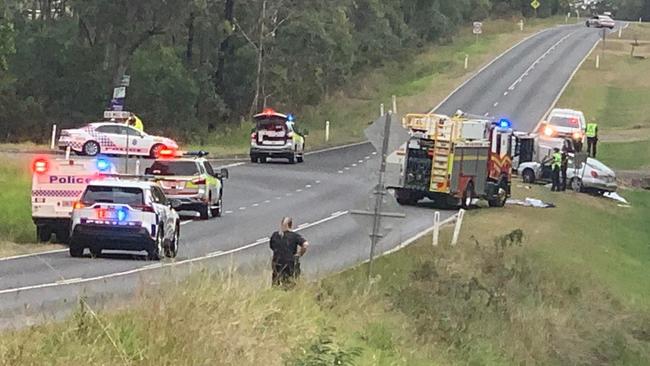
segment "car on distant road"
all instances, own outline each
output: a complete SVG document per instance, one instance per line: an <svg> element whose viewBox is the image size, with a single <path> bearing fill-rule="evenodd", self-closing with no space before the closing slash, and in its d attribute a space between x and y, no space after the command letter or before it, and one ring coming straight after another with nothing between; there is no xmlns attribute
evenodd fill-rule
<svg viewBox="0 0 650 366"><path fill-rule="evenodd" d="M613 192L617 190L617 184L615 172L601 162L592 158L588 158L586 164L581 164L578 168L575 167L573 155L569 156L567 175L567 189L572 189L577 192L589 192L601 194L608 192ZM519 175L525 183L550 183L552 178L552 170L550 164L550 159L542 162L527 162L520 164L517 170Z"/></svg>
<svg viewBox="0 0 650 366"><path fill-rule="evenodd" d="M614 20L609 16L607 15L596 15L586 20L586 27L607 28L612 29L614 28L616 24Z"/></svg>
<svg viewBox="0 0 650 366"><path fill-rule="evenodd" d="M253 163L258 162L262 163L266 162L268 158L276 158L287 159L290 164L301 163L304 161L305 137L308 133L305 129L301 134L296 127L294 118L292 114L285 115L267 107L262 113L256 114L253 118L257 126L252 131L251 137L250 158Z"/></svg>
<svg viewBox="0 0 650 366"><path fill-rule="evenodd" d="M99 122L95 123L91 123L81 128L75 129L65 129L61 131L57 146L64 151L68 147L74 152L80 155L93 156L104 154L126 155L128 150L128 155L145 156L156 158L159 154L161 150L170 149L178 150L178 144L172 139L147 134L125 124L112 122Z"/></svg>
<svg viewBox="0 0 650 366"><path fill-rule="evenodd" d="M160 260L163 256L176 257L180 239L180 218L174 208L179 203L168 199L158 184L150 181L113 179L107 178L90 182L79 201L75 203L72 213L71 235L69 246L69 252L72 257L81 257L87 247L93 256L100 256L103 250L146 251L149 259Z"/></svg>
<svg viewBox="0 0 650 366"><path fill-rule="evenodd" d="M572 139L577 150L580 151L585 141L586 120L583 112L570 109L559 109L557 108L552 110L546 120L540 124L538 133L547 138L568 138Z"/></svg>
<svg viewBox="0 0 650 366"><path fill-rule="evenodd" d="M156 181L162 188L168 198L177 200L179 203L177 211L197 211L201 219L208 219L212 217L221 217L223 210L223 182L229 175L227 168L216 172L211 164L204 157L207 153L196 153L197 157L167 158L156 159L150 168L145 169L145 174L154 176Z"/></svg>

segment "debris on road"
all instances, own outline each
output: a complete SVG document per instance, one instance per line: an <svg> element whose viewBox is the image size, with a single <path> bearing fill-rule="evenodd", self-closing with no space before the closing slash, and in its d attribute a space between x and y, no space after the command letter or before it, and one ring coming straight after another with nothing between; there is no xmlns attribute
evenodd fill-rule
<svg viewBox="0 0 650 366"><path fill-rule="evenodd" d="M557 207L553 204L544 202L538 199L530 198L527 197L525 200L509 199L506 202L506 204L511 205L517 205L526 207L547 208L552 208Z"/></svg>
<svg viewBox="0 0 650 366"><path fill-rule="evenodd" d="M626 199L615 192L607 192L603 194L603 198L604 197L615 200L623 204L628 205L629 205L629 203Z"/></svg>

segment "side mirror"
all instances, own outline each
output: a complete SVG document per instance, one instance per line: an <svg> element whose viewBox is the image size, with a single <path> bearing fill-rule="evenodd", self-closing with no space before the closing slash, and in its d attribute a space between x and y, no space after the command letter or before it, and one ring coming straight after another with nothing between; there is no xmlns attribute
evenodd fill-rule
<svg viewBox="0 0 650 366"><path fill-rule="evenodd" d="M220 171L220 176L224 179L228 179L229 177L229 173L228 169L222 168Z"/></svg>
<svg viewBox="0 0 650 366"><path fill-rule="evenodd" d="M168 202L169 206L174 209L176 209L180 208L182 204L180 200L174 199L170 199Z"/></svg>

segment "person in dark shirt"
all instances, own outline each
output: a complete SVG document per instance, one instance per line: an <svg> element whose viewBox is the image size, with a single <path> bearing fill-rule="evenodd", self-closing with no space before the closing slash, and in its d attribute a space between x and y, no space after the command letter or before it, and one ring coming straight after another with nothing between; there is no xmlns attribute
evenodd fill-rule
<svg viewBox="0 0 650 366"><path fill-rule="evenodd" d="M291 217L284 217L281 222L280 229L272 234L270 240L270 248L273 252L272 265L272 283L274 286L287 285L292 285L294 281L300 274L300 267L299 258L304 255L309 244L302 236L292 231L293 221Z"/></svg>

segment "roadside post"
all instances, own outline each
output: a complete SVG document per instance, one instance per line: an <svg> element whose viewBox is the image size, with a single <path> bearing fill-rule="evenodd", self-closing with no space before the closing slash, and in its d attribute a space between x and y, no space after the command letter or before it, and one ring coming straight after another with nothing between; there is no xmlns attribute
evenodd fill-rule
<svg viewBox="0 0 650 366"><path fill-rule="evenodd" d="M57 129L57 125L55 124L53 124L51 139L51 144L50 149L53 150L54 150L55 146L56 133Z"/></svg>
<svg viewBox="0 0 650 366"><path fill-rule="evenodd" d="M65 160L70 160L71 148L70 146L67 146L65 152Z"/></svg>
<svg viewBox="0 0 650 366"><path fill-rule="evenodd" d="M465 56L464 65L464 69L467 70L468 68L469 55L467 53Z"/></svg>
<svg viewBox="0 0 650 366"><path fill-rule="evenodd" d="M571 15L570 11L569 14L568 12L565 18L565 24L568 24L569 20L571 16Z"/></svg>
<svg viewBox="0 0 650 366"><path fill-rule="evenodd" d="M392 113L396 115L397 113L397 102L396 95L392 95Z"/></svg>
<svg viewBox="0 0 650 366"><path fill-rule="evenodd" d="M432 241L432 245L434 246L438 246L439 242L439 238L440 218L440 213L439 211L435 211L434 213Z"/></svg>
<svg viewBox="0 0 650 366"><path fill-rule="evenodd" d="M619 26L618 35L619 40L622 36L622 29L624 28L620 27Z"/></svg>
<svg viewBox="0 0 650 366"><path fill-rule="evenodd" d="M464 209L460 209L457 217L453 234L451 245L454 246L457 244L463 219L464 217L465 210Z"/></svg>
<svg viewBox="0 0 650 366"><path fill-rule="evenodd" d="M325 124L325 141L328 142L329 142L330 136L330 122L328 119Z"/></svg>
<svg viewBox="0 0 650 366"><path fill-rule="evenodd" d="M382 102L380 105L380 117L384 116L385 115L384 110L384 105Z"/></svg>
<svg viewBox="0 0 650 366"><path fill-rule="evenodd" d="M534 10L535 18L539 17L537 11L541 4L538 0L533 0L530 4L531 6Z"/></svg>
<svg viewBox="0 0 650 366"><path fill-rule="evenodd" d="M596 69L599 69L600 65L600 55L596 55L596 66L595 64Z"/></svg>
<svg viewBox="0 0 650 366"><path fill-rule="evenodd" d="M524 27L524 21L522 18L519 23L520 31L522 31L523 33Z"/></svg>

